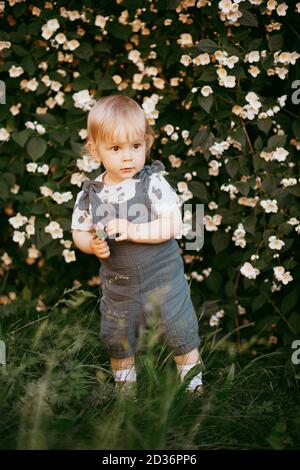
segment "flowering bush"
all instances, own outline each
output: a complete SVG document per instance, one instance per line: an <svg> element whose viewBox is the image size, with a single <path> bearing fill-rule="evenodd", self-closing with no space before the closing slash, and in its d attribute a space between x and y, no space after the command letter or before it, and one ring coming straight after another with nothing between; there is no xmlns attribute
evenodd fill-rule
<svg viewBox="0 0 300 470"><path fill-rule="evenodd" d="M0 104L1 223L2 229L1 275L4 281L1 302L4 306L2 314L9 312L8 306L17 301L15 285L22 300L37 299L37 310L43 310L54 289L88 279L90 286L98 282L94 276L98 261L76 251L71 238L70 224L74 198L85 179L96 177L100 166L79 153L86 136L86 113L101 95L121 93L131 96L140 102L157 134L152 157L161 159L167 167L169 182L177 189L182 203L205 203L205 240L201 252L184 252L184 239L179 240L196 305L203 306L210 327L236 328L240 340L240 326L253 325L241 331L264 332L271 343L282 341L287 344L300 333L297 284L300 278L299 257L299 163L300 137L298 83L300 54L294 49L300 34L297 26L300 5L273 0L182 0L149 1L123 0L96 2L78 1L71 10L68 2L32 2L10 0L0 2L0 77L6 88L6 104ZM184 211L184 234L191 225L194 214Z"/></svg>

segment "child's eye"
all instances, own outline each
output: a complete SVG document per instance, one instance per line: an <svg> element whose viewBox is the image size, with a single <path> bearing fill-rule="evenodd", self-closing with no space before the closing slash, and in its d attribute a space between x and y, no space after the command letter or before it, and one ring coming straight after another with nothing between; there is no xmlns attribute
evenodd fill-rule
<svg viewBox="0 0 300 470"><path fill-rule="evenodd" d="M115 146L110 149L114 149L113 150L117 148L118 149L120 147L117 146Z"/></svg>
<svg viewBox="0 0 300 470"><path fill-rule="evenodd" d="M135 149L139 148L140 145L141 147L141 144L139 143L135 144L134 145L134 146L138 146L137 148L135 147Z"/></svg>

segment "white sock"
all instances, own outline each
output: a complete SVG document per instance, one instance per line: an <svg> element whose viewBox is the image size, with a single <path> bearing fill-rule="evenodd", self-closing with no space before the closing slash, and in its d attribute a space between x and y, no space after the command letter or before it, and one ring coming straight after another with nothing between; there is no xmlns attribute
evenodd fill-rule
<svg viewBox="0 0 300 470"><path fill-rule="evenodd" d="M197 365L202 363L199 360L197 363L191 364L180 365L176 364L178 372L179 372L180 376L180 381L183 382L185 377L190 370ZM202 371L200 371L197 375L192 378L187 387L187 389L192 390L193 390L198 386L203 384L202 379Z"/></svg>
<svg viewBox="0 0 300 470"><path fill-rule="evenodd" d="M112 371L114 378L115 382L135 382L136 380L136 372L134 364L132 367L125 369L112 369Z"/></svg>

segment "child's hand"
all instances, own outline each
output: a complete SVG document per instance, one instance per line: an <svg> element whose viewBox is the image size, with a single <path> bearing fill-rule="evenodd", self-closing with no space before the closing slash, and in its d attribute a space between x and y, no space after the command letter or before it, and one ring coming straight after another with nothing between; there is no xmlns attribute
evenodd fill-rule
<svg viewBox="0 0 300 470"><path fill-rule="evenodd" d="M133 228L133 224L126 219L122 219L121 218L117 219L113 219L109 221L105 227L106 231L107 231L108 235L114 235L118 233L120 234L119 236L115 238L116 241L129 240L133 239L132 238Z"/></svg>
<svg viewBox="0 0 300 470"><path fill-rule="evenodd" d="M95 235L91 241L91 247L93 252L98 258L102 258L104 259L109 257L110 255L109 245L108 244L106 240L101 240L96 236Z"/></svg>

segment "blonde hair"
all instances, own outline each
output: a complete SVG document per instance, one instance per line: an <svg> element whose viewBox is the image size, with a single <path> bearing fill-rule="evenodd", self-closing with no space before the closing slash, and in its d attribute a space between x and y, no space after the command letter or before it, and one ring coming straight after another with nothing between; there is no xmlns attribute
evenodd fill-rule
<svg viewBox="0 0 300 470"><path fill-rule="evenodd" d="M146 147L146 157L149 157L150 151L155 139L155 133L148 121L144 111L138 103L133 99L124 95L111 95L100 98L91 109L88 114L87 127L87 140L84 148L88 148L88 144L96 144L100 141L107 143L110 142L119 142L121 134L125 131L125 135L130 142L141 138L145 139Z"/></svg>

